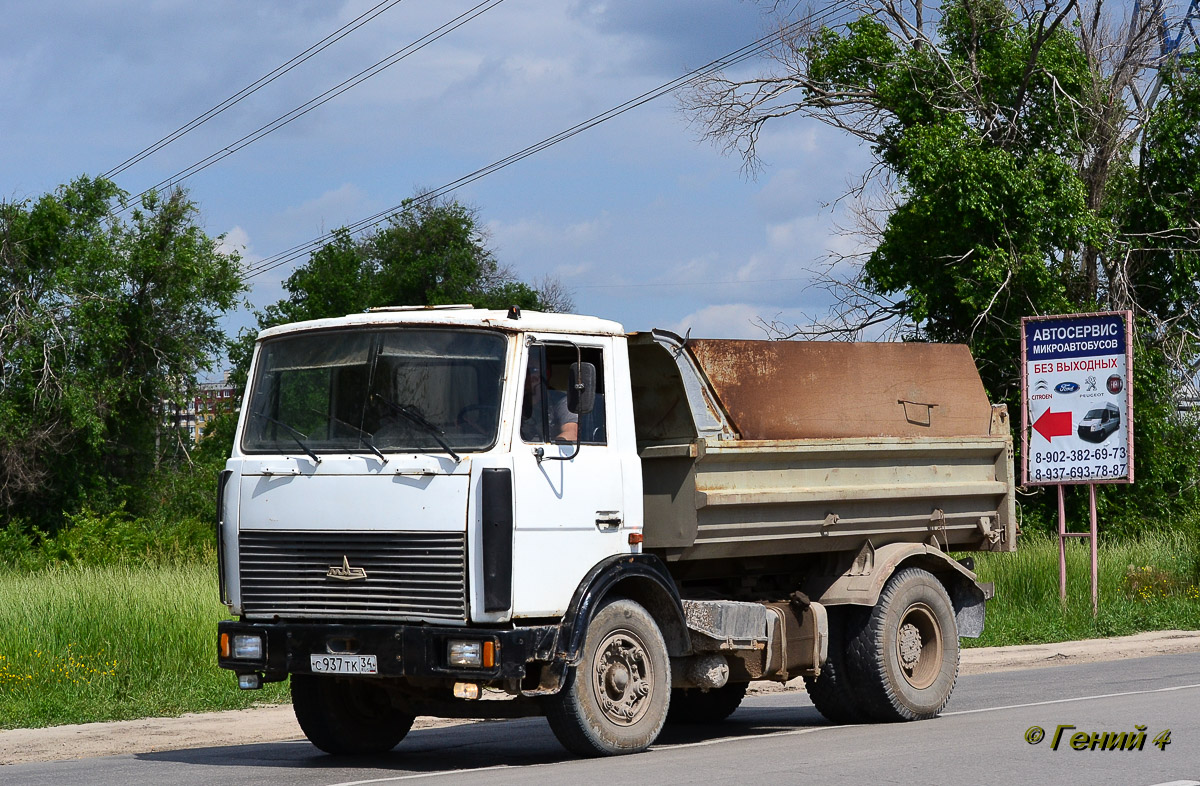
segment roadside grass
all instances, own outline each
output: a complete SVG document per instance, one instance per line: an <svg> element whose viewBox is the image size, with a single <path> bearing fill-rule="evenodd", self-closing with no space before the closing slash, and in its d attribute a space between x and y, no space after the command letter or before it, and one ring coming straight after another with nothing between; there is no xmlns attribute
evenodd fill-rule
<svg viewBox="0 0 1200 786"><path fill-rule="evenodd" d="M987 605L985 632L979 639L963 639L964 646L996 646L1050 642L1127 635L1139 632L1169 629L1200 630L1200 540L1178 531L1144 533L1140 538L1109 542L1101 538L1099 549L1099 613L1093 617L1091 601L1090 552L1086 539L1070 539L1067 544L1067 597L1065 603L1059 600L1058 538L1035 533L1022 538L1015 553L973 554L981 582L995 582L996 596Z"/></svg>
<svg viewBox="0 0 1200 786"><path fill-rule="evenodd" d="M0 572L0 728L34 727L181 714L185 712L242 708L255 704L287 701L285 682L252 693L238 690L233 675L216 667L216 622L226 617L225 608L218 602L214 567L205 563L160 566L60 567L31 572Z"/></svg>
<svg viewBox="0 0 1200 786"><path fill-rule="evenodd" d="M0 571L0 728L34 727L231 709L288 701L286 683L268 685L262 691L240 692L232 675L215 667L215 629L227 610L218 602L213 559L173 564L63 565L35 570ZM1149 533L1138 539L1100 545L1100 615L1093 619L1090 602L1089 557L1085 542L1068 542L1068 599L1064 606L1058 598L1057 540L1041 535L1026 536L1013 554L973 554L981 580L996 583L996 597L988 603L986 631L979 640L963 639L964 646L994 646L1104 637L1161 629L1200 629L1200 540L1178 533Z"/></svg>

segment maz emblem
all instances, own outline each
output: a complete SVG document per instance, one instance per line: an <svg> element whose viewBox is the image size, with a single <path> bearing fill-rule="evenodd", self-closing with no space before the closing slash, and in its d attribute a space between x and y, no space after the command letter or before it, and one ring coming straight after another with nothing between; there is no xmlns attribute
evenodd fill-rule
<svg viewBox="0 0 1200 786"><path fill-rule="evenodd" d="M348 562L348 558L344 554L342 566L330 566L326 574L326 578L332 578L347 581L366 579L367 575L365 569L356 567L351 567Z"/></svg>

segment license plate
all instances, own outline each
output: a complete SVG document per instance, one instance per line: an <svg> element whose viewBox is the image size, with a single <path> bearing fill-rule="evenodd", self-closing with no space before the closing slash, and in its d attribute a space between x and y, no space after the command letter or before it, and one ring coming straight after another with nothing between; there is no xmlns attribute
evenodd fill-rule
<svg viewBox="0 0 1200 786"><path fill-rule="evenodd" d="M377 674L377 657L373 655L310 655L311 670L315 673L361 674Z"/></svg>

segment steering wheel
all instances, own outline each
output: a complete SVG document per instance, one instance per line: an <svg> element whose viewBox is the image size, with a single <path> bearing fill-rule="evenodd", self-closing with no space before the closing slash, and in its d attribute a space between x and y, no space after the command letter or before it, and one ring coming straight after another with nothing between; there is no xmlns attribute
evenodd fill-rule
<svg viewBox="0 0 1200 786"><path fill-rule="evenodd" d="M458 426L463 429L479 435L485 434L488 428L487 425L479 422L476 416L487 413L490 414L494 409L493 405L480 404L464 406L457 414L455 421Z"/></svg>

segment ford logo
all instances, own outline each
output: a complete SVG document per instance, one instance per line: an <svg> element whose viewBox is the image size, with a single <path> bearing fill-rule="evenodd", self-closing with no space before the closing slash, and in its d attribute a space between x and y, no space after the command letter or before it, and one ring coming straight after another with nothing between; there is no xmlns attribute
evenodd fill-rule
<svg viewBox="0 0 1200 786"><path fill-rule="evenodd" d="M1059 393L1073 393L1079 390L1079 385L1073 382L1063 382L1055 386L1055 391Z"/></svg>

